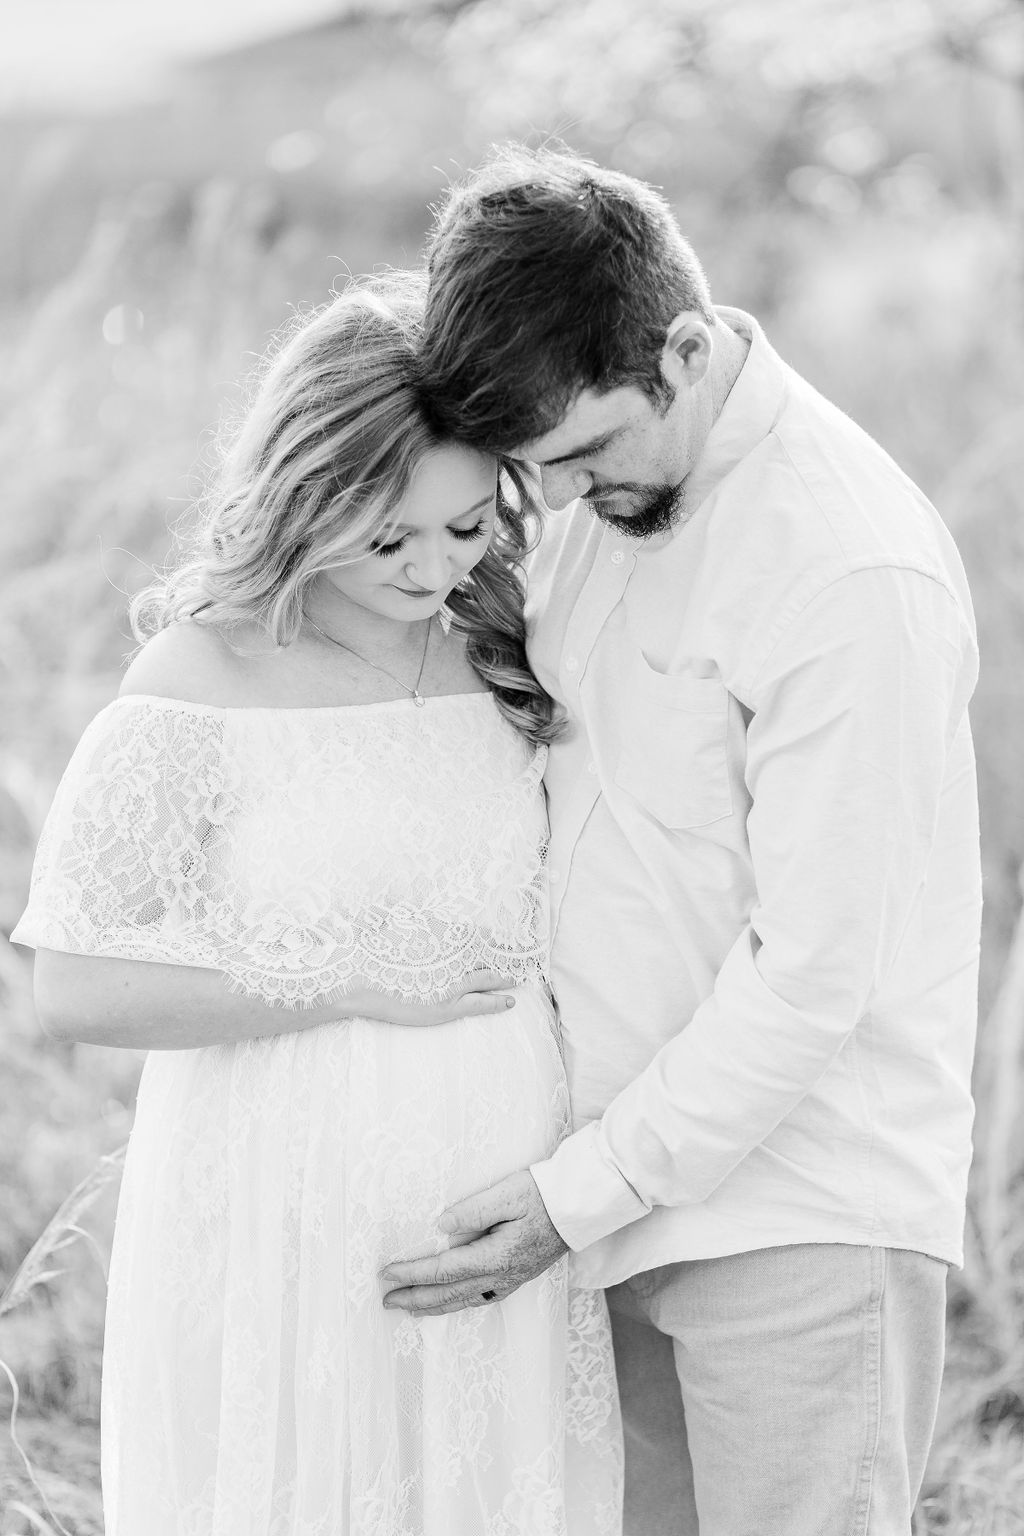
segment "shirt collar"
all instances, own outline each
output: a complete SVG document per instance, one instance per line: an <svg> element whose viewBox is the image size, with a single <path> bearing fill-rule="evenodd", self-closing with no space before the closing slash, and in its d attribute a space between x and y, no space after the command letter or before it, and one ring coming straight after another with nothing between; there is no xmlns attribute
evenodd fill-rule
<svg viewBox="0 0 1024 1536"><path fill-rule="evenodd" d="M641 548L652 549L664 548L689 523L702 504L717 486L771 431L781 411L786 391L786 365L770 345L756 319L743 311L732 307L716 306L715 313L725 325L751 341L747 357L711 430L696 464L687 477L685 504L687 515L676 527L647 541Z"/></svg>
<svg viewBox="0 0 1024 1536"><path fill-rule="evenodd" d="M666 547L687 524L722 480L770 433L780 415L787 389L787 365L772 348L756 318L737 308L715 305L715 313L722 322L750 341L749 352L703 447L700 457L686 479L686 517L672 529L643 541L630 540L628 532L601 525L604 541L630 542L634 555ZM583 504L576 501L572 509L578 516ZM598 524L595 514L587 512L586 516Z"/></svg>
<svg viewBox="0 0 1024 1536"><path fill-rule="evenodd" d="M692 515L715 487L769 434L778 418L785 394L785 365L770 345L756 319L739 309L718 306L715 313L724 324L750 341L748 354L705 444L699 459L687 479L687 505Z"/></svg>

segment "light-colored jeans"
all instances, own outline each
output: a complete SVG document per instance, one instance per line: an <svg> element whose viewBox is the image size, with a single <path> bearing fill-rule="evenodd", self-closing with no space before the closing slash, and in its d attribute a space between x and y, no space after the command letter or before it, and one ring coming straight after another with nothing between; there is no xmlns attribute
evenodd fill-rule
<svg viewBox="0 0 1024 1536"><path fill-rule="evenodd" d="M943 1361L946 1266L917 1252L816 1243L768 1249L720 1258L680 1263L651 1270L609 1290L626 1445L625 1536L764 1536L908 1536L934 1424Z"/></svg>

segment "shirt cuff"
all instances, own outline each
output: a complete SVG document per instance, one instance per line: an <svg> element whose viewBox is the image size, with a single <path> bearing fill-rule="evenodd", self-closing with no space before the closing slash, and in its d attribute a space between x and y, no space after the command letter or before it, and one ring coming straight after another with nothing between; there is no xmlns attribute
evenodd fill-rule
<svg viewBox="0 0 1024 1536"><path fill-rule="evenodd" d="M647 1214L651 1208L625 1179L612 1160L601 1134L600 1121L594 1121L562 1142L549 1159L531 1166L530 1171L538 1187L550 1220L571 1250L578 1251Z"/></svg>

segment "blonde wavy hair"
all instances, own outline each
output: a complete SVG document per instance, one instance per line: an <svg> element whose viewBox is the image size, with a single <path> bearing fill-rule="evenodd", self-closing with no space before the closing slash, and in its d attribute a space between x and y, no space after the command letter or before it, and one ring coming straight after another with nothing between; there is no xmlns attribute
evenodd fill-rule
<svg viewBox="0 0 1024 1536"><path fill-rule="evenodd" d="M233 435L221 434L219 470L201 501L199 523L180 564L137 596L130 607L133 630L139 639L186 618L230 632L242 624L256 624L283 648L298 636L309 587L323 571L365 558L377 542L387 541L396 522L396 509L423 457L449 441L430 428L421 386L419 356L427 281L420 273L396 271L352 283L328 304L300 317L278 334L258 370L252 403ZM539 533L540 500L536 483L522 465L499 459L498 513L486 554L446 601L453 629L466 637L467 656L509 721L535 744L552 740L561 730L560 711L532 674L526 657L522 563Z"/></svg>

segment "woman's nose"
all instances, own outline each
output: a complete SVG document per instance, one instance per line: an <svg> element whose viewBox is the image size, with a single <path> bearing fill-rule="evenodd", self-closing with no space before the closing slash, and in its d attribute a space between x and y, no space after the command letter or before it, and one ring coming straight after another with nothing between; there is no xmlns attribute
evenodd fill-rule
<svg viewBox="0 0 1024 1536"><path fill-rule="evenodd" d="M420 587L426 590L435 591L445 584L450 574L450 566L448 554L438 546L421 548L406 564L405 573L411 585Z"/></svg>

